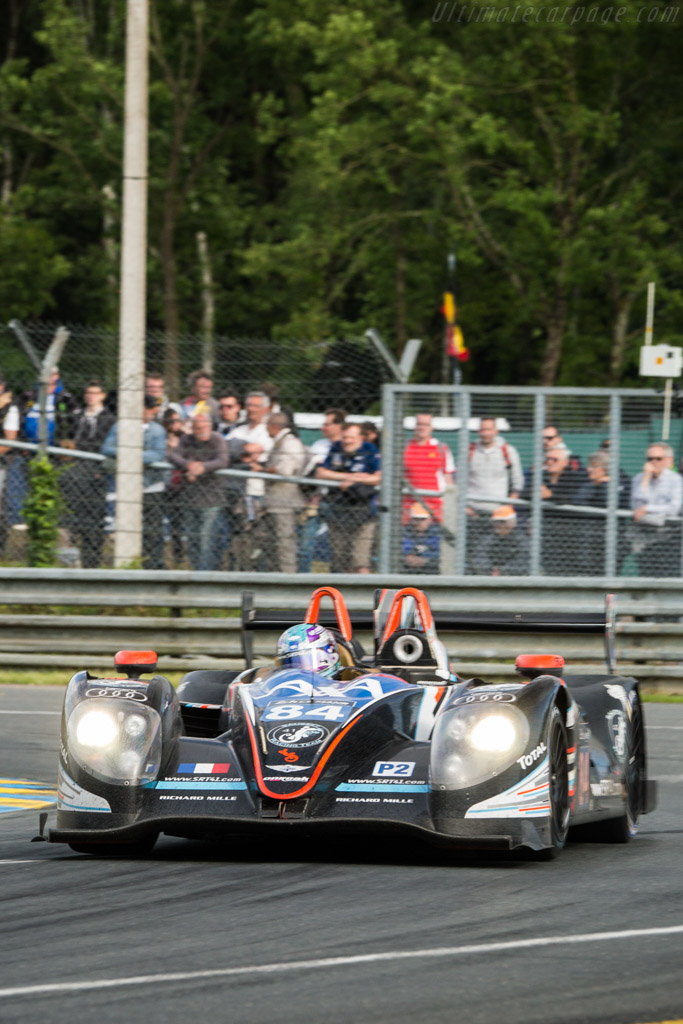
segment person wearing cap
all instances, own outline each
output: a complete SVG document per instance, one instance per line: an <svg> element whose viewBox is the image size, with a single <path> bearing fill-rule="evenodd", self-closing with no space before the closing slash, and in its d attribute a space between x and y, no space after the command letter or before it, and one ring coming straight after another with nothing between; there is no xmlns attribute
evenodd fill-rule
<svg viewBox="0 0 683 1024"><path fill-rule="evenodd" d="M491 530L481 543L477 555L476 570L482 574L497 576L528 575L530 566L530 546L528 537L522 527L518 526L517 517L514 507L510 505L501 505L493 511L490 518Z"/></svg>
<svg viewBox="0 0 683 1024"><path fill-rule="evenodd" d="M158 408L157 402L153 396L145 395L143 399L143 450L142 454L143 468L143 522L142 551L144 567L150 569L163 569L163 524L165 489L168 471L162 468L156 468L151 464L165 461L166 453L166 432L163 427L156 419ZM117 458L118 423L114 423L101 448L101 453L109 458Z"/></svg>
<svg viewBox="0 0 683 1024"><path fill-rule="evenodd" d="M403 571L412 574L435 574L439 572L440 556L440 529L435 517L422 502L414 502L409 508L409 519L404 529L402 540Z"/></svg>

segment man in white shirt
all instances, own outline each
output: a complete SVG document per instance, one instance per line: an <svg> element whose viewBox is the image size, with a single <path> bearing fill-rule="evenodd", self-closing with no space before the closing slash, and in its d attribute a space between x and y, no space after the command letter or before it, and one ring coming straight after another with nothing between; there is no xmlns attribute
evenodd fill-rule
<svg viewBox="0 0 683 1024"><path fill-rule="evenodd" d="M524 485L524 480L520 457L515 447L499 436L495 416L481 416L478 441L470 444L468 467L468 486L467 520L468 547L473 559L477 560L480 553L479 549L492 532L491 514L496 507L518 497Z"/></svg>
<svg viewBox="0 0 683 1024"><path fill-rule="evenodd" d="M635 526L634 549L640 576L678 576L680 572L680 522L683 505L683 481L680 475L673 470L674 452L670 445L662 442L656 442L648 446L646 458L642 471L632 479L631 504Z"/></svg>
<svg viewBox="0 0 683 1024"><path fill-rule="evenodd" d="M240 440L245 441L240 464L234 468L241 468L262 471L274 441L267 430L266 419L270 411L270 401L263 391L253 391L248 393L245 399L246 421L230 433L230 443ZM245 558L252 567L261 554L260 543L253 527L264 512L265 485L263 480L258 478L247 478L245 490L246 529L240 535L238 562L240 569L246 569Z"/></svg>

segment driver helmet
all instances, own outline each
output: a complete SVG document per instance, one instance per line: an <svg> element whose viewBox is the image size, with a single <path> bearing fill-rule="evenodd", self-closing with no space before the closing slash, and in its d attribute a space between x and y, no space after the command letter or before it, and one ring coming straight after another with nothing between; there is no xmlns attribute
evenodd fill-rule
<svg viewBox="0 0 683 1024"><path fill-rule="evenodd" d="M281 634L277 644L276 664L281 667L315 672L327 676L332 677L341 665L338 648L335 638L329 630L318 624L305 623L290 627Z"/></svg>

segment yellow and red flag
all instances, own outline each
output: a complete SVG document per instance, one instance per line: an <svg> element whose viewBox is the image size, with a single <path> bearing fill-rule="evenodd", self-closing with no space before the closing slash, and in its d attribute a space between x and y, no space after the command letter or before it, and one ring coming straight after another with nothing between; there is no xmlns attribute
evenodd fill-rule
<svg viewBox="0 0 683 1024"><path fill-rule="evenodd" d="M453 291L445 291L443 298L443 304L441 309L446 322L446 335L447 355L463 362L468 360L470 354L465 345L462 331L456 321L457 309Z"/></svg>

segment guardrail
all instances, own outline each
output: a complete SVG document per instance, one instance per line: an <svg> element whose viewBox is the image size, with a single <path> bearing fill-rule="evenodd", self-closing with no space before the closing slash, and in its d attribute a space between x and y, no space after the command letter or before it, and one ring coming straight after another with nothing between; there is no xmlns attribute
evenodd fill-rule
<svg viewBox="0 0 683 1024"><path fill-rule="evenodd" d="M210 573L0 568L0 591L3 595L0 616L0 660L6 666L111 669L113 653L123 647L154 648L159 654L161 671L206 667L238 667L242 664L238 613L243 589L253 591L255 607L305 611L312 589L330 582L330 575L289 577L281 574ZM408 581L426 592L434 611L508 611L603 612L606 592L617 594L619 617L616 640L618 666L647 681L683 681L683 579L496 578L413 576ZM561 653L573 670L602 671L603 648L600 637L572 635L556 638L534 634L440 632L457 670L464 675L513 676L515 655L525 652ZM339 575L332 578L351 608L371 610L374 590L380 586L395 589L406 584L406 576ZM255 635L255 654L272 658L278 632L265 632ZM170 609L170 616L144 614L150 609ZM125 608L128 615L104 613ZM358 635L369 649L370 636ZM214 610L213 616L194 614Z"/></svg>

